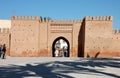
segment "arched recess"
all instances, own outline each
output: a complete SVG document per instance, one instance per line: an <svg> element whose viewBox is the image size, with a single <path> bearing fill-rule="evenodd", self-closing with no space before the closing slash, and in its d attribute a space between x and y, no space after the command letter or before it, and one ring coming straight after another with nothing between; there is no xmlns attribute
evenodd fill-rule
<svg viewBox="0 0 120 78"><path fill-rule="evenodd" d="M53 42L52 47L52 56L55 57L56 55L55 50L56 52L56 48L59 52L58 56L59 55L58 57L69 57L70 53L70 44L68 40L64 37L60 36L61 37L57 37ZM62 42L63 40L63 44ZM67 46L67 47L66 48L66 46ZM65 53L65 51L66 51L66 52ZM62 53L62 54L61 55L61 53Z"/></svg>

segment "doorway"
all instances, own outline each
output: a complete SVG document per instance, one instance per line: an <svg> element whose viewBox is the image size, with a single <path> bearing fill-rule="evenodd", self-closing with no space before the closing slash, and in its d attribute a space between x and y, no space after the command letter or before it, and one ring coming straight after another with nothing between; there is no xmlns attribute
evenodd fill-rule
<svg viewBox="0 0 120 78"><path fill-rule="evenodd" d="M70 46L69 42L66 38L62 37L60 37L56 38L53 42L52 47L52 56L55 57L69 57L69 56L70 52L69 54L70 50L69 51Z"/></svg>

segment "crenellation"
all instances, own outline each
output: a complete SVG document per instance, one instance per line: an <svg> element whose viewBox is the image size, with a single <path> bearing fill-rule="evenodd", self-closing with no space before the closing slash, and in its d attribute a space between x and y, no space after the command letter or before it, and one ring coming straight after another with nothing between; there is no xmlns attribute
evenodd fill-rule
<svg viewBox="0 0 120 78"><path fill-rule="evenodd" d="M115 35L116 34L120 34L120 30L118 29L117 29L113 31Z"/></svg>
<svg viewBox="0 0 120 78"><path fill-rule="evenodd" d="M40 17L40 22L42 22L42 17Z"/></svg>
<svg viewBox="0 0 120 78"><path fill-rule="evenodd" d="M33 19L32 18L32 16L29 16L29 20Z"/></svg>
<svg viewBox="0 0 120 78"><path fill-rule="evenodd" d="M101 16L99 16L99 20L102 21L103 19L103 17Z"/></svg>
<svg viewBox="0 0 120 78"><path fill-rule="evenodd" d="M80 22L78 21L80 20L76 20L76 23Z"/></svg>
<svg viewBox="0 0 120 78"><path fill-rule="evenodd" d="M65 19L63 20L60 21L66 22L68 20Z"/></svg>
<svg viewBox="0 0 120 78"><path fill-rule="evenodd" d="M49 17L47 17L48 22L50 22L50 20L53 20Z"/></svg>
<svg viewBox="0 0 120 78"><path fill-rule="evenodd" d="M109 19L109 17L107 16L104 18L107 22Z"/></svg>
<svg viewBox="0 0 120 78"><path fill-rule="evenodd" d="M41 20L39 16L36 16L36 20Z"/></svg>
<svg viewBox="0 0 120 78"><path fill-rule="evenodd" d="M66 18L65 22L69 22L68 18L67 20Z"/></svg>
<svg viewBox="0 0 120 78"><path fill-rule="evenodd" d="M94 21L96 21L96 17L94 16L92 17Z"/></svg>
<svg viewBox="0 0 120 78"><path fill-rule="evenodd" d="M88 21L89 19L89 17L87 16L85 16L84 20Z"/></svg>
<svg viewBox="0 0 120 78"><path fill-rule="evenodd" d="M43 19L43 22L47 22L47 18L45 16Z"/></svg>
<svg viewBox="0 0 120 78"><path fill-rule="evenodd" d="M117 32L117 30L114 30L115 35Z"/></svg>
<svg viewBox="0 0 120 78"><path fill-rule="evenodd" d="M77 20L73 20L74 24L76 21Z"/></svg>
<svg viewBox="0 0 120 78"><path fill-rule="evenodd" d="M86 16L85 17L83 20L56 20L57 19L53 20L50 19L45 17L43 18L39 16L34 17L36 16L13 16L12 15L11 20L39 20L41 22L52 22L50 21L57 22L62 22L67 23L71 22L76 23L82 22L84 20L87 21L111 21L113 19L112 16L88 16L90 17Z"/></svg>
<svg viewBox="0 0 120 78"><path fill-rule="evenodd" d="M8 28L0 28L0 33L9 33L10 31L10 29Z"/></svg>
<svg viewBox="0 0 120 78"><path fill-rule="evenodd" d="M45 22L45 18L42 18L42 22Z"/></svg>
<svg viewBox="0 0 120 78"><path fill-rule="evenodd" d="M38 20L42 21L42 18L38 16L34 17L36 16L13 16L12 15L11 20ZM43 20L46 21L46 19Z"/></svg>
<svg viewBox="0 0 120 78"><path fill-rule="evenodd" d="M99 16L96 16L96 20L99 20Z"/></svg>
<svg viewBox="0 0 120 78"><path fill-rule="evenodd" d="M31 16L31 20L35 20L35 17L33 16Z"/></svg>
<svg viewBox="0 0 120 78"><path fill-rule="evenodd" d="M71 20L69 20L69 22L74 22Z"/></svg>
<svg viewBox="0 0 120 78"><path fill-rule="evenodd" d="M119 30L117 28L116 33L119 33Z"/></svg>
<svg viewBox="0 0 120 78"><path fill-rule="evenodd" d="M71 20L68 20L68 22L71 22Z"/></svg>
<svg viewBox="0 0 120 78"><path fill-rule="evenodd" d="M28 20L28 16L25 16L25 20Z"/></svg>
<svg viewBox="0 0 120 78"><path fill-rule="evenodd" d="M49 19L49 22L52 22L54 20Z"/></svg>
<svg viewBox="0 0 120 78"><path fill-rule="evenodd" d="M18 16L15 16L15 20L19 19L18 18Z"/></svg>
<svg viewBox="0 0 120 78"><path fill-rule="evenodd" d="M16 20L21 20L22 17L20 16L16 16Z"/></svg>
<svg viewBox="0 0 120 78"><path fill-rule="evenodd" d="M52 21L57 22L57 20L55 19Z"/></svg>
<svg viewBox="0 0 120 78"><path fill-rule="evenodd" d="M73 24L75 21L76 20L73 20Z"/></svg>
<svg viewBox="0 0 120 78"><path fill-rule="evenodd" d="M93 20L93 16L89 16L89 20L92 21Z"/></svg>
<svg viewBox="0 0 120 78"><path fill-rule="evenodd" d="M66 19L62 21L68 23L69 21L70 20Z"/></svg>
<svg viewBox="0 0 120 78"><path fill-rule="evenodd" d="M109 20L112 21L113 19L113 17L111 16L109 16Z"/></svg>
<svg viewBox="0 0 120 78"><path fill-rule="evenodd" d="M3 33L3 28L0 28L0 33Z"/></svg>
<svg viewBox="0 0 120 78"><path fill-rule="evenodd" d="M60 19L59 20L55 19L55 21L61 23L61 22L65 22L65 19L64 21Z"/></svg>
<svg viewBox="0 0 120 78"><path fill-rule="evenodd" d="M112 21L113 17L112 19L112 16L88 16L90 17L86 16L85 17L84 19L87 21Z"/></svg>
<svg viewBox="0 0 120 78"><path fill-rule="evenodd" d="M3 33L7 33L7 28L3 28Z"/></svg>
<svg viewBox="0 0 120 78"><path fill-rule="evenodd" d="M31 20L32 16L31 17L30 15L28 20Z"/></svg>
<svg viewBox="0 0 120 78"><path fill-rule="evenodd" d="M106 21L107 17L108 16L102 16L102 21Z"/></svg>
<svg viewBox="0 0 120 78"><path fill-rule="evenodd" d="M11 20L15 20L15 16L11 16Z"/></svg>
<svg viewBox="0 0 120 78"><path fill-rule="evenodd" d="M50 19L46 18L46 22L49 22L49 20Z"/></svg>
<svg viewBox="0 0 120 78"><path fill-rule="evenodd" d="M58 20L56 21L61 23L62 22L64 22L64 21L60 19L61 20Z"/></svg>
<svg viewBox="0 0 120 78"><path fill-rule="evenodd" d="M25 20L25 17L23 16L21 16L21 20Z"/></svg>

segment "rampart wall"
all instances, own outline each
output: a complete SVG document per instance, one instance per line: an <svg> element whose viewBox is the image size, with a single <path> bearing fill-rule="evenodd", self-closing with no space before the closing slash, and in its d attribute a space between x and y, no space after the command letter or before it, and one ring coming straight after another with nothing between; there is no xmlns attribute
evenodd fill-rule
<svg viewBox="0 0 120 78"><path fill-rule="evenodd" d="M0 27L0 45L6 44L7 50L6 52L8 56L9 54L10 56L10 29L8 28L3 28L1 29Z"/></svg>
<svg viewBox="0 0 120 78"><path fill-rule="evenodd" d="M104 17L100 16L101 17L86 17L85 20L85 56L88 57L108 57L119 56L120 52L119 47L118 49L119 42L120 44L119 38L117 41L116 38L115 39L114 35L117 36L119 36L114 34L113 35L112 20L113 20L112 16L108 16ZM119 50L116 50L117 49Z"/></svg>
<svg viewBox="0 0 120 78"><path fill-rule="evenodd" d="M12 24L11 31L11 45L10 49L11 53L11 56L38 56L38 43L39 45L38 40L39 34L38 36L39 28L40 17L35 17L29 16L23 17L25 16L12 16L11 19L11 26Z"/></svg>
<svg viewBox="0 0 120 78"><path fill-rule="evenodd" d="M120 47L119 49L120 43L120 30L113 30L112 24L113 18L112 16L95 16L97 17L91 16L90 17L86 16L83 20L53 20L49 18L44 18L37 16L12 16L11 19L11 30L9 29L0 29L0 44L4 44L4 42L7 46L7 54L11 56L49 56L51 57L53 52L52 47L54 40L60 37L63 37L69 41L70 47L70 57L113 57L120 56Z"/></svg>

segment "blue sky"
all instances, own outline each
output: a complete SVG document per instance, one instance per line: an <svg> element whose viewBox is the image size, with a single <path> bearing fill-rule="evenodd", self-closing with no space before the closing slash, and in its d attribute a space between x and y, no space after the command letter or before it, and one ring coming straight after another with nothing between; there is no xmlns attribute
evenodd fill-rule
<svg viewBox="0 0 120 78"><path fill-rule="evenodd" d="M19 16L34 16L51 17L53 19L81 19L85 16L112 16L114 17L113 26L114 29L119 28L120 30L120 0L0 0L0 19L10 19L10 17L14 15Z"/></svg>

